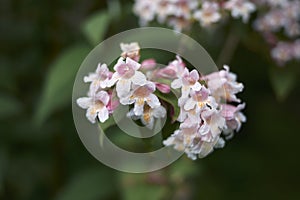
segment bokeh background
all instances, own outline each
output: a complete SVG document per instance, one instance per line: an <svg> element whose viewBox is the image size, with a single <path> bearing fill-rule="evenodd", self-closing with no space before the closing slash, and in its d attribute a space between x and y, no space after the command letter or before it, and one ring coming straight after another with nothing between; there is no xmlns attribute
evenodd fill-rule
<svg viewBox="0 0 300 200"><path fill-rule="evenodd" d="M252 30L250 25L246 25L237 20L221 25L210 31L204 30L199 27L193 27L189 34L203 45L220 67L224 64L229 64L234 72L238 74L238 79L245 84L245 91L239 96L248 104L245 113L248 119L241 130L222 150L218 150L206 158L195 161L191 161L184 156L169 167L153 173L145 174L130 174L118 172L105 166L93 158L87 151L78 137L72 118L71 99L72 87L76 72L87 53L100 41L123 30L139 27L138 19L132 12L132 1L70 0L0 0L0 129L1 133L0 146L0 199L6 200L27 199L31 200L40 199L78 200L115 199L135 200L146 199L272 199L300 199L299 125L300 111L299 63L292 63L280 68L270 59L269 52L262 38Z"/></svg>

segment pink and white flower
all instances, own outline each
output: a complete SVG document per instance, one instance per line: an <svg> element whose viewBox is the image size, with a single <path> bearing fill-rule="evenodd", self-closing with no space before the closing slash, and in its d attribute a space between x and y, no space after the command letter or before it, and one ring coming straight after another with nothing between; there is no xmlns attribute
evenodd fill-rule
<svg viewBox="0 0 300 200"><path fill-rule="evenodd" d="M105 122L109 117L109 111L107 107L109 102L110 98L107 92L105 91L101 91L92 96L86 97L82 97L78 99L77 98L77 103L81 108L86 109L87 109L86 114L87 119L92 123L95 123L95 119L98 118L101 123Z"/></svg>
<svg viewBox="0 0 300 200"><path fill-rule="evenodd" d="M147 83L141 86L135 85L133 89L128 95L121 98L120 99L120 103L124 105L127 105L134 104L134 110L133 108L134 114L138 116L143 115L144 111L144 106L146 102L151 108L155 108L160 106L161 105L159 100L157 96L154 94L153 93L155 90L155 84L152 82L147 82Z"/></svg>
<svg viewBox="0 0 300 200"><path fill-rule="evenodd" d="M221 16L219 12L219 4L218 4L215 2L204 1L202 5L202 9L201 10L197 10L194 14L194 18L198 20L202 26L208 26L212 24L213 23L218 22L221 18Z"/></svg>
<svg viewBox="0 0 300 200"><path fill-rule="evenodd" d="M138 85L141 86L147 83L146 78L146 77L142 72L138 71L137 71L140 67L141 65L135 61L128 57L127 57L125 63L122 58L119 59L117 63L114 67L115 73L113 74L111 79L109 80L108 85L110 87L114 85L116 82L116 86L117 96L120 98L127 95L131 89L132 84Z"/></svg>
<svg viewBox="0 0 300 200"><path fill-rule="evenodd" d="M87 76L84 77L84 82L86 83L91 82L91 84L90 86L92 90L96 91L99 89L103 89L107 87L108 81L111 78L112 74L109 70L106 64L102 64L102 65L99 63L97 68L96 71L97 72L91 73Z"/></svg>
<svg viewBox="0 0 300 200"><path fill-rule="evenodd" d="M132 43L127 44L125 43L121 43L120 46L122 51L123 51L121 55L123 58L127 58L128 57L138 62L140 58L140 47L138 43L134 42Z"/></svg>
<svg viewBox="0 0 300 200"><path fill-rule="evenodd" d="M199 79L199 75L197 71L198 70L192 70L190 73L186 67L185 69L182 76L180 76L171 83L171 87L175 89L181 88L181 98L185 98L188 97L189 93L190 93L191 89L195 91L199 91L201 89L201 85L198 81Z"/></svg>
<svg viewBox="0 0 300 200"><path fill-rule="evenodd" d="M250 14L256 10L256 8L255 4L251 3L250 1L244 0L230 0L226 2L225 1L224 8L231 11L231 14L233 18L237 18L242 17L242 19L244 23L248 22L250 15Z"/></svg>

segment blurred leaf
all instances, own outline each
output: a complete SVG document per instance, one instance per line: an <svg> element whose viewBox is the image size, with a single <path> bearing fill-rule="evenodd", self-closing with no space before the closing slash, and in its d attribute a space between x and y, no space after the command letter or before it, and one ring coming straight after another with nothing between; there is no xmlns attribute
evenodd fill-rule
<svg viewBox="0 0 300 200"><path fill-rule="evenodd" d="M282 101L285 100L290 93L294 87L297 81L297 74L293 71L286 68L272 68L270 72L270 80L278 100Z"/></svg>
<svg viewBox="0 0 300 200"><path fill-rule="evenodd" d="M197 167L194 162L185 156L183 156L175 162L170 166L170 178L175 182L180 182L188 177L193 175L194 174L199 174L199 172L201 172Z"/></svg>
<svg viewBox="0 0 300 200"><path fill-rule="evenodd" d="M108 196L116 191L116 189L113 183L113 179L111 173L108 173L107 170L96 168L94 169L89 169L83 172L79 172L79 174L74 177L63 189L56 199L59 200L89 200L104 199Z"/></svg>
<svg viewBox="0 0 300 200"><path fill-rule="evenodd" d="M151 173L147 173L149 174L122 174L123 188L123 198L121 199L128 200L157 200L166 199L163 197L165 197L168 191L167 192L167 187L164 185L157 184L153 183L149 183L149 181L147 181L147 176L151 175Z"/></svg>
<svg viewBox="0 0 300 200"><path fill-rule="evenodd" d="M90 50L87 46L83 45L78 45L71 48L66 51L54 62L49 71L46 80L43 90L42 96L35 114L35 120L36 124L41 125L52 112L57 109L65 106L71 103L71 99L73 83L78 69L83 60Z"/></svg>
<svg viewBox="0 0 300 200"><path fill-rule="evenodd" d="M0 119L13 116L19 113L22 109L22 105L16 98L9 96L5 94L0 94L0 103L1 107L0 112Z"/></svg>
<svg viewBox="0 0 300 200"><path fill-rule="evenodd" d="M103 38L105 33L106 33L107 29L108 28L110 19L108 14L104 11L101 11L93 15L84 22L82 29L83 32L89 41L92 45L96 45L100 43Z"/></svg>
<svg viewBox="0 0 300 200"><path fill-rule="evenodd" d="M176 120L178 117L180 113L180 109L178 105L178 99L174 93L173 92L167 93L169 94L164 94L158 91L155 91L155 94L161 99L165 101L170 104L171 104L171 105L174 109L174 115L172 117L172 121L176 121Z"/></svg>

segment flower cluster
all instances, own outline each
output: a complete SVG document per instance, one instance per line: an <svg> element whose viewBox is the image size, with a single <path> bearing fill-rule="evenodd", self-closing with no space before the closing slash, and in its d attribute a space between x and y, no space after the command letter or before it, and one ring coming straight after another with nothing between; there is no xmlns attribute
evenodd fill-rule
<svg viewBox="0 0 300 200"><path fill-rule="evenodd" d="M223 18L229 14L234 18L241 18L245 23L249 21L250 14L256 10L256 6L248 0L237 0L219 1L215 0L213 1L203 0L200 4L198 0L135 0L134 11L140 18L141 25L145 25L150 22L157 18L159 23L166 23L170 26L179 31L187 29L191 26L194 21L197 21L201 26L206 27L211 25L219 21Z"/></svg>
<svg viewBox="0 0 300 200"><path fill-rule="evenodd" d="M146 25L150 22L156 19L161 24L165 23L177 31L188 30L194 22L198 22L200 26L206 28L218 22L227 20L229 15L236 19L241 19L245 24L250 20L250 15L256 11L258 17L254 20L253 27L254 29L262 34L266 41L271 47L271 56L278 64L282 65L291 60L299 60L299 40L295 40L300 37L300 0L221 0L223 1L214 0L210 1L206 0L201 1L195 0L135 0L134 8L134 12L140 19L141 25Z"/></svg>
<svg viewBox="0 0 300 200"><path fill-rule="evenodd" d="M223 147L226 139L231 138L234 132L240 130L241 123L247 121L241 111L246 105L235 95L243 90L243 84L236 82L237 76L229 71L229 67L225 65L223 70L202 76L195 70L189 70L186 66L182 59L178 56L165 67L158 67L154 59L143 60L140 65L140 46L136 43L129 44L121 44L122 53L121 56L113 68L114 72L110 72L106 64L99 64L95 72L90 74L84 78L84 82L91 83L86 97L77 98L77 103L82 109L87 109L86 114L87 119L92 123L98 121L102 123L109 119L109 114L113 113L118 105L129 105L131 108L126 115L134 120L140 120L148 129L153 129L155 119L163 118L168 114L164 106L173 107L180 107L180 113L176 117L174 112L170 111L170 117L177 118L177 122L173 123L180 123L179 128L162 143L167 146L173 146L176 150L185 152L192 159L208 155L214 148ZM172 92L181 94L174 106L171 102L160 99L160 95ZM115 88L116 93L115 97L113 94Z"/></svg>
<svg viewBox="0 0 300 200"><path fill-rule="evenodd" d="M299 39L297 40L295 39L300 37L300 11L300 2L297 0L265 0L259 2L260 6L263 10L262 13L259 13L259 17L254 21L254 27L257 31L261 32L265 39L272 46L271 55L279 64L283 64L291 60L295 59L299 60ZM289 40L291 40L287 42L281 41L283 36L279 37L280 33L283 33L284 38ZM267 9L267 12L264 11Z"/></svg>
<svg viewBox="0 0 300 200"><path fill-rule="evenodd" d="M236 82L236 75L230 72L228 66L224 66L224 70L207 75L200 78L198 73L195 69L190 72L186 68L178 73L176 78L171 84L172 89L181 89L181 96L178 101L178 105L180 108L180 114L178 118L180 125L179 129L175 131L172 135L163 142L167 147L173 145L176 150L184 152L193 160L199 157L201 158L206 156L213 151L214 148L220 148L224 146L225 142L224 137L227 139L233 136L234 131L240 131L241 123L246 121L246 118L241 111L245 106L235 95L243 90L243 84ZM229 104L229 102L233 102L236 104ZM200 82L204 82L206 84L200 84Z"/></svg>

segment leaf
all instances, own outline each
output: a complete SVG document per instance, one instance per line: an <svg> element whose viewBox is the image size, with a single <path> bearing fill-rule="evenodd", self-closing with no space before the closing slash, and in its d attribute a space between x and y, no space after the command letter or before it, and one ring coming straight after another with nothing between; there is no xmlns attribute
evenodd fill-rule
<svg viewBox="0 0 300 200"><path fill-rule="evenodd" d="M116 189L114 185L114 180L111 175L108 171L103 169L97 168L93 168L82 172L74 177L63 189L58 195L56 199L59 200L90 200L103 199L107 199L106 197L114 193Z"/></svg>
<svg viewBox="0 0 300 200"><path fill-rule="evenodd" d="M149 181L147 181L147 177L150 176L151 172L147 174L122 174L123 190L123 198L121 199L128 200L157 200L166 199L163 197L165 197L168 191L168 189L166 185L157 184L153 183L149 183Z"/></svg>
<svg viewBox="0 0 300 200"><path fill-rule="evenodd" d="M15 98L11 96L9 96L5 94L0 94L0 103L1 107L0 112L0 119L1 119L13 116L19 113L22 109L22 104Z"/></svg>
<svg viewBox="0 0 300 200"><path fill-rule="evenodd" d="M282 101L285 100L290 93L294 87L297 81L297 75L294 71L284 68L273 68L270 72L270 80L278 100Z"/></svg>
<svg viewBox="0 0 300 200"><path fill-rule="evenodd" d="M34 120L37 125L41 125L49 116L52 112L59 108L62 108L67 105L71 103L72 89L74 80L78 69L83 60L90 50L87 46L83 45L77 45L67 50L60 55L50 68L45 83L40 101L36 112L34 118Z"/></svg>
<svg viewBox="0 0 300 200"><path fill-rule="evenodd" d="M101 42L102 38L103 39L109 25L110 18L106 11L101 11L97 13L88 18L84 23L82 27L82 30L85 35L89 41L92 45L96 45Z"/></svg>
<svg viewBox="0 0 300 200"><path fill-rule="evenodd" d="M180 109L178 105L178 99L176 95L175 96L175 91L173 94L172 90L170 93L166 94L164 94L158 91L155 91L155 93L159 98L168 103L173 107L174 111L174 115L172 116L172 120L173 122L176 121L180 113Z"/></svg>

